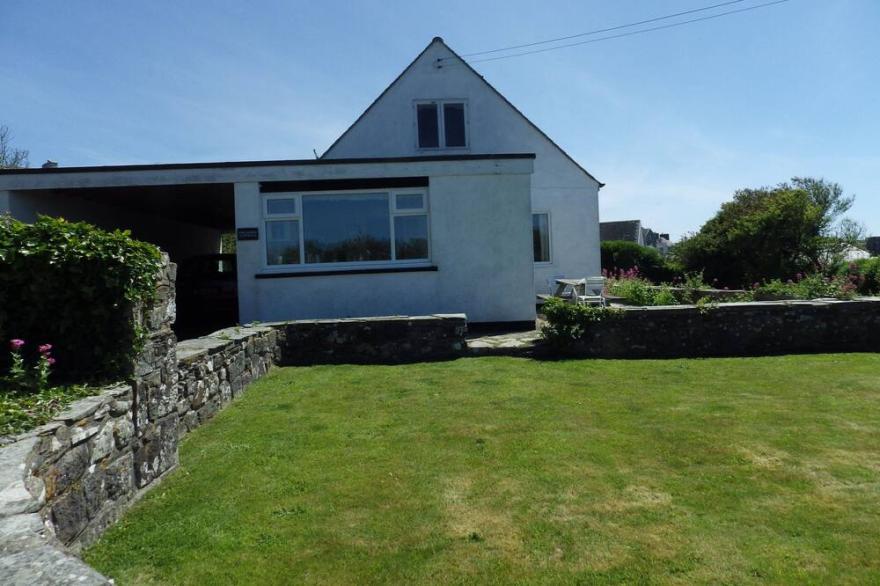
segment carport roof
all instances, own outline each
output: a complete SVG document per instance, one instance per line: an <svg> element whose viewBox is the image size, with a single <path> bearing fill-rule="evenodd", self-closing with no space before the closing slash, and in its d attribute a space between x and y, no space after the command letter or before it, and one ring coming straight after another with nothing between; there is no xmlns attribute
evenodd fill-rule
<svg viewBox="0 0 880 586"><path fill-rule="evenodd" d="M136 171L239 168L283 166L310 166L356 164L374 164L441 161L469 161L511 159L535 159L535 153L504 153L500 154L466 154L396 157L329 159L306 159L212 162L149 164L91 166L78 166L64 167L0 169L0 175L109 172Z"/></svg>

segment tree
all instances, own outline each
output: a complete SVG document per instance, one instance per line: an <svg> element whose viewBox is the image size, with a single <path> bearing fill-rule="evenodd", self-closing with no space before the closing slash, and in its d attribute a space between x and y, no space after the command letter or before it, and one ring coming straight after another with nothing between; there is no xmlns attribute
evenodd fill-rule
<svg viewBox="0 0 880 586"><path fill-rule="evenodd" d="M7 168L23 168L29 165L28 157L30 155L28 150L14 148L12 145L12 136L9 128L5 125L0 125L0 169Z"/></svg>
<svg viewBox="0 0 880 586"><path fill-rule="evenodd" d="M737 287L769 279L786 279L819 267L841 243L834 235L838 220L851 206L855 197L845 195L838 184L819 179L794 177L790 183L782 183L774 188L744 189L736 192L732 201L723 204L721 210L696 233L687 237L674 248L674 255L687 271L703 271L705 278L716 279L723 285ZM848 229L844 221L841 227Z"/></svg>
<svg viewBox="0 0 880 586"><path fill-rule="evenodd" d="M664 281L670 281L677 276L676 272L668 266L658 250L629 241L618 241L612 240L601 242L601 263L603 271L612 272L637 268L641 275L657 283Z"/></svg>

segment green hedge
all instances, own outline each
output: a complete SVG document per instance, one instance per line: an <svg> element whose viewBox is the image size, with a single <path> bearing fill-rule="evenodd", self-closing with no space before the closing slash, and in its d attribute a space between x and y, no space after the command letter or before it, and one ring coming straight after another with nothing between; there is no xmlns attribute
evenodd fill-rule
<svg viewBox="0 0 880 586"><path fill-rule="evenodd" d="M622 270L625 271L636 267L640 275L656 283L668 282L681 275L680 271L668 263L656 249L640 245L634 242L626 241L612 241L601 241L601 265L606 274L615 274Z"/></svg>
<svg viewBox="0 0 880 586"><path fill-rule="evenodd" d="M544 341L555 347L564 348L569 344L582 339L586 334L592 324L619 317L622 310L609 308L570 303L560 298L552 297L545 302L541 310L547 322L542 329L542 337Z"/></svg>
<svg viewBox="0 0 880 586"><path fill-rule="evenodd" d="M129 373L142 336L132 318L132 308L139 302L150 302L155 294L156 279L161 263L160 251L153 245L131 239L129 232L101 230L91 225L42 216L33 224L26 224L6 216L0 216L0 341L5 347L13 337L26 340L25 355L35 353L37 344L48 343L53 345L56 381L95 381L116 379ZM8 352L0 351L0 360L8 361Z"/></svg>

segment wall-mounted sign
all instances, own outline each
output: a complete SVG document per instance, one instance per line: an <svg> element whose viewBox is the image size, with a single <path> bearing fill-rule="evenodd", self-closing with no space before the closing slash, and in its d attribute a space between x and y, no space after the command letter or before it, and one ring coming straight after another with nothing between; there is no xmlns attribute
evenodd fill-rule
<svg viewBox="0 0 880 586"><path fill-rule="evenodd" d="M237 241L255 240L259 240L258 229L259 228L254 227L250 228L237 228Z"/></svg>

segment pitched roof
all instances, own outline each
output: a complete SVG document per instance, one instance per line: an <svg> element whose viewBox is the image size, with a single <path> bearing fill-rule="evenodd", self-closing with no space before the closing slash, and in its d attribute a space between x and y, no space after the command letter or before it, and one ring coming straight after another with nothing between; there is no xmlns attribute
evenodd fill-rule
<svg viewBox="0 0 880 586"><path fill-rule="evenodd" d="M638 233L641 227L641 220L629 220L627 221L620 221L600 222L600 241L621 240L639 242Z"/></svg>
<svg viewBox="0 0 880 586"><path fill-rule="evenodd" d="M598 183L600 188L605 185L589 172L515 106L470 65L445 43L441 37L436 36L413 60L379 95L343 133L329 146L321 156L322 159L341 141L418 61L433 44L438 43L446 49L470 71L480 79L485 85L508 105L534 129L549 142L565 157L590 178Z"/></svg>

